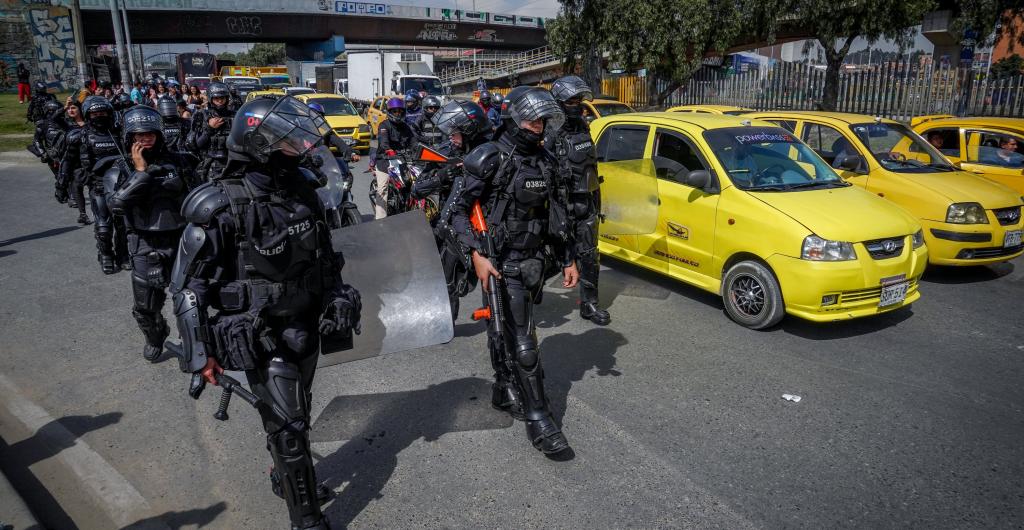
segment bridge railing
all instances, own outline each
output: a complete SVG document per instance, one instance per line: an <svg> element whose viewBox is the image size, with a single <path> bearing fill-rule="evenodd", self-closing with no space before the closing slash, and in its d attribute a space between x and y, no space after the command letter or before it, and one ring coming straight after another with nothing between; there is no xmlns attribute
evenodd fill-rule
<svg viewBox="0 0 1024 530"><path fill-rule="evenodd" d="M513 55L504 59L486 63L478 63L473 65L450 67L442 71L439 76L443 84L447 85L468 83L480 78L491 79L518 73L539 65L557 63L559 59L548 45Z"/></svg>
<svg viewBox="0 0 1024 530"><path fill-rule="evenodd" d="M1024 75L1000 79L980 79L979 72L966 68L924 64L890 63L841 72L836 110L907 121L916 116L941 114L1020 117L1024 114ZM816 110L820 108L825 76L824 70L801 63L776 63L770 67L754 68L746 72L730 74L720 70L704 69L675 91L664 102L665 106L697 104L731 105L759 110ZM633 76L621 76L603 81L601 91L635 107L653 106L647 80ZM664 90L668 84L659 80L657 90Z"/></svg>

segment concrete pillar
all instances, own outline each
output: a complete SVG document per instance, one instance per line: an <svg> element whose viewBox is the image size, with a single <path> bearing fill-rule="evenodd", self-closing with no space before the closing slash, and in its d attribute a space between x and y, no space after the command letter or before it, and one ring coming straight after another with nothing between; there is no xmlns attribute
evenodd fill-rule
<svg viewBox="0 0 1024 530"><path fill-rule="evenodd" d="M125 38L125 43L127 51L127 56L132 86L136 82L137 78L136 62L134 58L134 53L132 46L130 31L128 23L126 6L124 0L119 0L119 4L123 25L123 30Z"/></svg>
<svg viewBox="0 0 1024 530"><path fill-rule="evenodd" d="M86 50L82 33L82 23L80 5L80 0L73 0L70 10L75 44L75 57L78 67L79 85L84 87L89 78L86 62Z"/></svg>
<svg viewBox="0 0 1024 530"><path fill-rule="evenodd" d="M130 81L130 75L126 66L126 60L127 54L122 36L122 29L121 18L118 13L118 0L110 0L110 6L112 18L116 48L121 80L122 84Z"/></svg>

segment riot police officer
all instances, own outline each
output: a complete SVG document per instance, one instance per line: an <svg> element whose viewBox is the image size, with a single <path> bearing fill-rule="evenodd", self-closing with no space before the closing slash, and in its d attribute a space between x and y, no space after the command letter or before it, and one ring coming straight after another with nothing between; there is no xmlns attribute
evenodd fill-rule
<svg viewBox="0 0 1024 530"><path fill-rule="evenodd" d="M611 320L610 314L599 307L598 280L600 267L597 246L599 203L599 186L596 168L596 155L587 122L582 117L582 102L592 100L592 91L582 79L576 76L566 76L556 80L551 87L551 93L559 103L566 117L564 125L560 129L548 131L546 142L547 148L556 155L559 163L559 174L563 181L561 188L566 192L570 215L575 234L576 256L580 274L580 316L599 325L608 325Z"/></svg>
<svg viewBox="0 0 1024 530"><path fill-rule="evenodd" d="M557 163L543 147L544 130L558 128L564 118L559 105L547 90L534 87L517 87L507 95L502 111L502 123L493 140L474 149L463 159L467 183L455 203L454 228L471 252L472 265L482 286L487 286L490 278L494 277L504 313L498 321L505 323L501 335L490 327L488 344L495 373L492 396L493 406L525 421L527 434L533 446L548 456L569 451L569 443L552 417L544 390L542 365L533 316L533 305L539 300L545 275L545 245L552 244L564 276L563 287L574 288L579 278L573 256L574 244L565 219L565 206L555 192ZM489 247L471 227L471 212L476 201L481 205L489 232L492 236L494 255L489 255Z"/></svg>
<svg viewBox="0 0 1024 530"><path fill-rule="evenodd" d="M444 164L427 164L420 176L413 184L411 192L413 197L421 199L431 195L436 195L441 206L438 214L432 222L446 280L453 318L458 318L459 300L475 287L476 279L472 266L468 259L469 249L464 247L452 226L455 203L465 184L462 164L457 163ZM452 161L457 161L490 138L491 127L482 108L470 101L451 101L433 116L432 126L448 140L436 147L437 151Z"/></svg>
<svg viewBox="0 0 1024 530"><path fill-rule="evenodd" d="M35 123L44 118L45 111L44 106L47 101L56 101L55 95L48 93L46 84L41 81L37 81L32 92L28 107L26 111L26 121L29 123Z"/></svg>
<svg viewBox="0 0 1024 530"><path fill-rule="evenodd" d="M76 171L80 169L82 182L89 188L89 198L94 220L94 232L97 243L98 259L102 271L106 274L113 274L119 271L119 255L115 253L114 237L115 223L107 203L107 196L102 177L105 170L104 164L112 163L121 152L114 128L114 109L108 100L100 96L89 96L82 105L82 111L85 116L86 124L77 134L68 136L68 145L61 167L61 179L65 181L74 176Z"/></svg>
<svg viewBox="0 0 1024 530"><path fill-rule="evenodd" d="M188 139L188 150L199 157L201 161L197 171L201 180L206 181L219 177L226 165L228 159L227 140L230 132L235 111L229 107L230 90L225 83L213 82L207 87L207 95L209 99L207 108L201 110L194 116L191 130Z"/></svg>
<svg viewBox="0 0 1024 530"><path fill-rule="evenodd" d="M160 98L157 103L157 109L162 119L162 133L168 149L177 152L187 152L187 140L188 134L191 124L191 120L183 120L178 113L177 104L172 98Z"/></svg>
<svg viewBox="0 0 1024 530"><path fill-rule="evenodd" d="M444 139L444 134L438 129L433 121L433 117L440 110L441 106L440 100L435 96L429 96L423 99L423 111L414 127L418 142L431 147L435 147L441 144Z"/></svg>
<svg viewBox="0 0 1024 530"><path fill-rule="evenodd" d="M170 278L170 270L185 221L180 212L191 181L191 164L184 156L168 149L161 131L162 119L157 111L147 106L137 106L127 111L123 117L123 144L130 157L130 162L120 158L107 172L104 181L121 183L110 197L110 208L113 213L123 217L127 230L128 248L132 262L133 315L146 339L142 357L154 363L161 355L164 343L169 333L169 327L161 312L166 296L165 290Z"/></svg>
<svg viewBox="0 0 1024 530"><path fill-rule="evenodd" d="M267 435L267 446L273 459L272 488L287 502L292 528L328 528L317 497L325 491L317 486L308 437L312 382L317 362L321 336L358 330L361 302L357 291L341 281L342 256L333 252L324 213L306 175L299 168L300 158L321 141L329 126L293 97L276 100L261 98L244 104L238 111L227 144L232 160L223 177L205 184L191 193L182 209L189 223L183 234L172 277L174 308L182 341L182 370L194 373L190 394L197 398L206 382L216 383L215 374L223 369L245 370L252 391L264 401L259 410ZM219 311L210 318L207 312L211 307Z"/></svg>
<svg viewBox="0 0 1024 530"><path fill-rule="evenodd" d="M47 165L53 174L56 182L56 199L62 204L67 202L68 196L67 189L57 178L59 173L60 151L61 145L66 129L62 115L63 107L55 100L47 100L43 105L43 118L35 123L35 132L33 140L33 146L40 156L40 160Z"/></svg>

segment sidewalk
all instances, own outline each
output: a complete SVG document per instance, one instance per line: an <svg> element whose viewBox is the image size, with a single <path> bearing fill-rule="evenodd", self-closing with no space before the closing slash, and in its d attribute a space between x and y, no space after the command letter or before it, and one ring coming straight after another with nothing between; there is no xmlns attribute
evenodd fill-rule
<svg viewBox="0 0 1024 530"><path fill-rule="evenodd" d="M31 513L22 499L4 475L0 472L0 530L42 529Z"/></svg>

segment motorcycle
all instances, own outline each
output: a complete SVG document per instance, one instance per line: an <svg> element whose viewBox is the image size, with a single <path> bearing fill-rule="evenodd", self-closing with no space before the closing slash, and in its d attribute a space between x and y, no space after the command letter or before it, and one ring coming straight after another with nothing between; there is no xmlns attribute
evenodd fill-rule
<svg viewBox="0 0 1024 530"><path fill-rule="evenodd" d="M394 215L415 209L424 210L429 221L437 212L437 202L433 198L417 199L411 196L412 183L421 175L422 167L410 164L406 153L400 153L386 159L388 164L387 170L388 178L385 206L385 210L388 216ZM376 205L378 200L383 200L378 192L378 185L375 178L371 183L369 195L372 204Z"/></svg>

